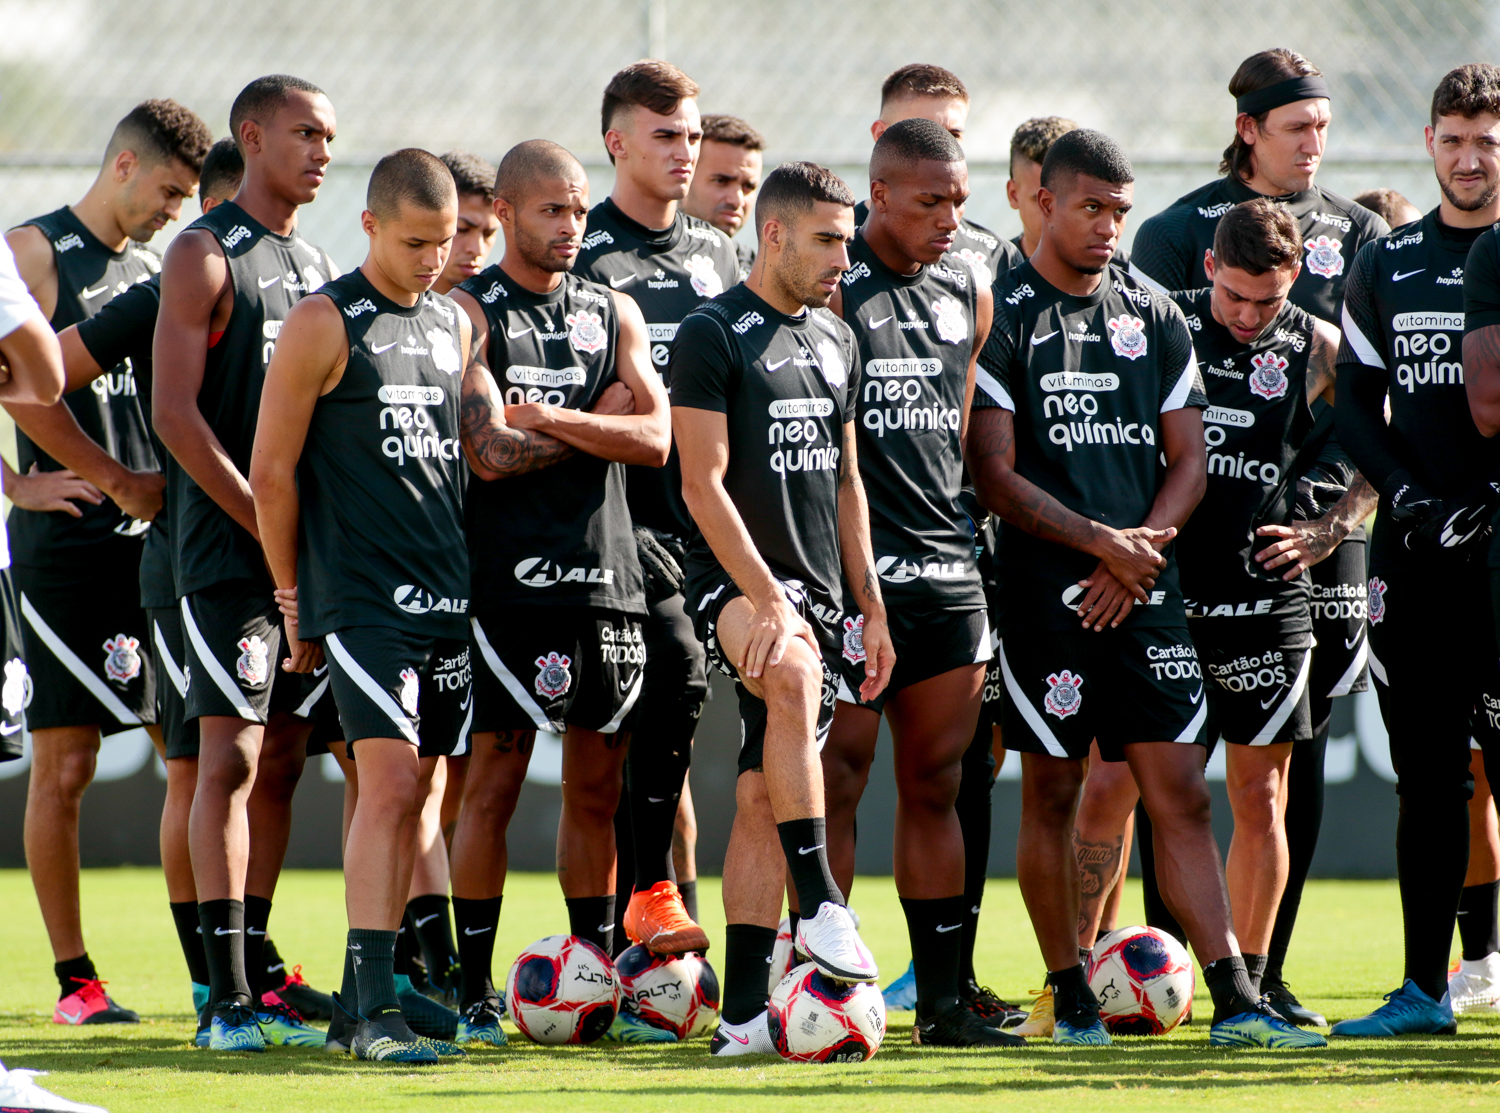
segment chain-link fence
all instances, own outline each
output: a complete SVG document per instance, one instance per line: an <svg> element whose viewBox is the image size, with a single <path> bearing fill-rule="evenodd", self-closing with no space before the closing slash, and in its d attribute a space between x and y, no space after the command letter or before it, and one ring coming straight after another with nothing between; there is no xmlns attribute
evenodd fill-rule
<svg viewBox="0 0 1500 1113"><path fill-rule="evenodd" d="M401 145L472 149L493 159L518 140L544 135L568 146L590 166L597 198L610 182L597 125L600 93L611 72L643 55L669 57L703 85L702 108L745 116L769 137L769 162L807 156L841 168L858 186L883 75L912 60L934 61L958 72L973 93L967 147L974 180L970 216L1002 231L1018 231L1003 192L1009 136L1019 121L1036 114L1065 114L1117 136L1138 161L1137 211L1146 215L1212 175L1232 124L1227 78L1246 54L1279 43L1302 51L1327 73L1334 91L1334 125L1324 182L1345 192L1391 184L1425 207L1436 198L1420 144L1431 87L1454 64L1500 56L1500 5L1490 0L1270 0L1256 4L1168 0L1142 5L1113 0L926 0L704 2L700 0L490 0L454 6L367 0L357 4L309 4L295 0L154 0L0 0L0 224L7 225L81 195L116 119L146 96L173 96L194 108L222 135L234 93L259 73L285 71L314 80L329 92L339 116L338 159L318 203L306 212L304 228L348 267L364 253L357 221L366 169L377 155Z"/></svg>

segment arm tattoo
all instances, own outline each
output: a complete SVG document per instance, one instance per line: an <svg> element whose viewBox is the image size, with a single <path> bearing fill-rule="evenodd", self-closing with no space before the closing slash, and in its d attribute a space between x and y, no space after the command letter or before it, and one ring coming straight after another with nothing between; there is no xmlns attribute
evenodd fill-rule
<svg viewBox="0 0 1500 1113"><path fill-rule="evenodd" d="M1337 348L1321 331L1314 331L1311 356L1308 367L1307 393L1309 402L1322 395L1330 383L1335 381L1336 375L1335 365L1337 354Z"/></svg>
<svg viewBox="0 0 1500 1113"><path fill-rule="evenodd" d="M873 569L867 566L865 570L862 586L862 592L866 602L873 603L880 600L880 593Z"/></svg>
<svg viewBox="0 0 1500 1113"><path fill-rule="evenodd" d="M997 485L988 485L991 492L999 495L999 505L989 507L1005 520L1038 538L1082 551L1093 537L1092 522L1069 510L1049 494L1015 473L1009 465L1003 465L1003 477ZM1014 416L1008 412L997 410L998 419L980 423L975 429L973 473L983 472L990 457L1004 461L1013 458L1014 442Z"/></svg>
<svg viewBox="0 0 1500 1113"><path fill-rule="evenodd" d="M850 449L853 444L853 436L845 429L842 439L842 450L839 462L839 481L841 485L846 485L851 479L850 463L851 455Z"/></svg>
<svg viewBox="0 0 1500 1113"><path fill-rule="evenodd" d="M503 478L522 474L558 463L575 453L572 447L554 438L531 431L507 428L499 419L484 373L473 364L463 383L461 411L461 437L463 443L483 467Z"/></svg>

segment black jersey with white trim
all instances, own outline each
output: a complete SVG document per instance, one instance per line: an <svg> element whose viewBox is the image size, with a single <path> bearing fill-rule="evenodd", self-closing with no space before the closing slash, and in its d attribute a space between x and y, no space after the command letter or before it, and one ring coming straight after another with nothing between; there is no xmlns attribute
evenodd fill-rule
<svg viewBox="0 0 1500 1113"><path fill-rule="evenodd" d="M208 349L197 404L203 417L241 474L248 475L265 373L282 324L291 307L306 294L320 287L334 271L330 257L295 233L287 237L269 231L235 203L227 200L194 222L188 230L205 230L216 238L225 257L233 298L230 320L220 339ZM173 483L171 532L177 555L178 590L183 596L220 582L242 579L270 583L260 544L214 502L180 467L169 478Z"/></svg>
<svg viewBox="0 0 1500 1113"><path fill-rule="evenodd" d="M838 521L838 485L845 423L854 421L860 374L859 352L850 328L827 309L810 309L794 318L776 310L741 283L698 309L683 321L669 367L673 405L724 413L727 419L729 458L723 483L763 560L780 581L800 583L808 591L814 614L830 629L844 611ZM685 570L691 580L703 580L723 573L705 539L695 531Z"/></svg>
<svg viewBox="0 0 1500 1113"><path fill-rule="evenodd" d="M1016 244L999 236L988 228L966 219L961 219L954 234L955 242L949 253L964 261L973 270L980 285L993 285L999 278L1024 261L1024 256ZM862 227L868 216L868 201L861 201L854 208L855 227Z"/></svg>
<svg viewBox="0 0 1500 1113"><path fill-rule="evenodd" d="M1301 271L1291 290L1290 301L1315 316L1337 325L1350 263L1364 245L1390 231L1383 218L1347 198L1315 184L1305 191L1272 199L1285 205L1297 221L1303 238L1304 254ZM1233 176L1226 176L1192 191L1141 224L1132 243L1131 274L1153 288L1164 291L1191 290L1211 285L1202 262L1211 248L1219 219L1237 204L1263 196Z"/></svg>
<svg viewBox="0 0 1500 1113"><path fill-rule="evenodd" d="M1288 301L1255 341L1241 344L1212 314L1210 288L1171 295L1188 323L1208 405L1203 414L1207 455L1207 490L1175 545L1188 615L1213 617L1276 614L1310 630L1306 577L1289 583L1249 562L1265 542L1258 543L1253 529L1264 524L1287 524L1291 521L1292 491L1280 484L1315 422L1306 397L1308 364L1312 352L1315 318ZM1267 498L1279 489L1288 492L1279 507L1267 507Z"/></svg>
<svg viewBox="0 0 1500 1113"><path fill-rule="evenodd" d="M298 559L298 615L304 637L320 637L348 627L384 627L429 637L468 639L469 563L465 542L464 491L467 469L459 437L463 349L456 302L429 290L411 307L400 306L379 292L359 269L319 287L338 310L347 335L348 358L338 383L315 403L297 472L302 533Z"/></svg>
<svg viewBox="0 0 1500 1113"><path fill-rule="evenodd" d="M1015 413L1015 471L1076 513L1119 529L1138 527L1149 513L1166 474L1160 462L1160 415L1190 406L1207 406L1187 325L1178 307L1118 270L1108 269L1096 292L1085 297L1066 294L1046 282L1028 260L996 284L994 326L981 353L974 407L1000 407ZM1077 629L1075 608L1083 593L1077 584L1096 569L1095 558L1007 526L1001 536L1005 626L1018 634L1032 628ZM1172 546L1164 550L1168 561L1145 605L1136 605L1123 624L1145 628L1180 625L1185 615Z"/></svg>
<svg viewBox="0 0 1500 1113"><path fill-rule="evenodd" d="M683 318L705 300L716 296L740 280L740 259L733 243L718 228L678 210L669 228L653 231L628 216L608 197L589 212L587 232L573 272L580 277L628 294L640 305L647 329L653 367L665 377L674 337ZM682 499L680 465L674 442L665 468L630 466L625 469L630 512L634 522L686 538L692 531L691 518Z"/></svg>
<svg viewBox="0 0 1500 1113"><path fill-rule="evenodd" d="M553 465L511 477L472 483L467 502L468 537L476 607L524 605L590 606L637 614L645 611L644 589L626 496L625 466L580 451ZM619 322L611 289L569 272L554 291L539 295L518 284L497 263L460 286L480 303L488 324L487 363L507 405L541 401L565 409L591 410L607 387L617 380Z"/></svg>
<svg viewBox="0 0 1500 1113"><path fill-rule="evenodd" d="M858 399L857 436L859 465L868 500L873 553L887 603L983 607L985 597L975 564L972 524L960 501L963 478L962 432L967 374L973 348L979 282L969 263L950 254L912 275L901 275L884 265L859 231L849 249L850 267L842 277L842 317L853 331L863 367Z"/></svg>
<svg viewBox="0 0 1500 1113"><path fill-rule="evenodd" d="M160 258L145 246L131 241L119 252L110 251L67 206L27 222L46 237L52 249L57 273L57 300L50 323L56 332L91 318L116 297L160 272ZM77 501L81 516L13 507L8 523L12 560L18 565L87 567L99 560L96 544L114 538L141 538L148 526L127 516L108 496L99 506ZM140 404L133 362L127 358L109 365L87 390L73 391L63 399L84 433L124 466L135 471L158 470L158 461L150 440L148 423ZM35 464L40 471L61 470L63 466L16 428L17 471L23 475Z"/></svg>

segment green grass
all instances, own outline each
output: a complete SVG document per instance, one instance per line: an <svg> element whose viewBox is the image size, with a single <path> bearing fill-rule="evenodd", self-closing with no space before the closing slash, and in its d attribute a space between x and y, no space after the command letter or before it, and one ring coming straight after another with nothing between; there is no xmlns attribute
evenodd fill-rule
<svg viewBox="0 0 1500 1113"><path fill-rule="evenodd" d="M1002 1053L919 1050L909 1045L910 1014L893 1014L885 1048L868 1064L817 1067L762 1060L710 1060L703 1040L667 1048L540 1048L514 1036L510 1049L477 1052L466 1063L418 1071L358 1064L312 1051L272 1049L263 1055L222 1055L192 1049L188 987L158 872L110 869L84 875L84 908L91 953L117 999L147 1017L137 1028L63 1028L47 1022L56 989L41 923L25 873L0 870L0 904L11 909L0 943L0 1057L8 1065L54 1071L43 1084L69 1097L119 1110L410 1110L420 1108L601 1111L702 1110L893 1110L1065 1108L1080 1100L1111 1109L1292 1109L1307 1113L1333 1108L1421 1110L1500 1106L1500 1019L1464 1020L1458 1037L1340 1042L1326 1052L1264 1053L1212 1050L1203 1021L1163 1039L1120 1039L1113 1048L1079 1052L1040 1044ZM1301 997L1335 1019L1368 1012L1400 974L1400 924L1394 883L1311 883L1288 976ZM321 989L336 985L344 924L341 879L334 873L299 872L283 877L270 929L284 955ZM1014 882L990 883L977 962L982 975L1004 997L1023 1000L1038 984L1041 962ZM497 972L528 941L566 928L561 898L551 876L512 876L497 943ZM908 958L904 926L890 879L861 878L852 897L866 936L888 977L900 972ZM717 883L705 880L700 903L711 938L723 939ZM1132 886L1124 906L1127 920L1140 920L1140 892Z"/></svg>

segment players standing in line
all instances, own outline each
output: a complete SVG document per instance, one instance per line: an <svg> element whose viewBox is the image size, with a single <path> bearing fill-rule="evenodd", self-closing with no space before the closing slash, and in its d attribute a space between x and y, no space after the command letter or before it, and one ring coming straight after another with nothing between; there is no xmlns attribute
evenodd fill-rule
<svg viewBox="0 0 1500 1113"><path fill-rule="evenodd" d="M313 646L321 639L346 743L358 758L361 788L344 849L349 928L341 1006L360 1018L348 1047L358 1059L417 1063L466 1054L452 1043L420 1039L407 1027L397 996L392 962L416 853L416 828L436 762L466 736L472 714L468 632L469 566L464 539L464 466L460 444L460 395L471 341L469 322L449 298L429 292L442 273L457 226L457 196L451 172L436 156L410 147L382 158L372 172L362 223L371 245L360 269L325 283L290 310L265 377L250 474L257 522L285 615L290 670L306 673L319 660Z"/></svg>
<svg viewBox="0 0 1500 1113"><path fill-rule="evenodd" d="M975 361L989 330L993 299L966 262L950 254L968 194L968 175L962 149L945 127L913 117L884 130L871 156L868 216L849 246L849 266L829 306L852 330L865 376L858 392L856 429L875 566L888 607L898 664L884 693L867 702L856 694L864 679L865 656L858 639L864 620L855 603L844 619L839 699L822 757L827 813L828 855L835 880L846 897L854 878L855 816L873 760L882 713L893 731L898 803L894 836L896 880L910 935L917 993L913 1042L939 1046L1007 1046L1022 1042L983 1022L963 1001L959 931L965 920L963 837L954 807L963 756L975 735L990 644L984 594L974 562L972 525L961 501L963 446Z"/></svg>
<svg viewBox="0 0 1500 1113"><path fill-rule="evenodd" d="M1109 1043L1076 946L1079 898L1071 824L1092 739L1105 760L1128 763L1155 820L1164 894L1185 922L1215 1005L1212 1043L1236 1046L1317 1046L1325 1041L1287 1025L1256 1000L1232 927L1219 854L1211 832L1202 750L1207 709L1170 543L1203 494L1206 468L1201 411L1205 404L1188 328L1177 308L1108 266L1133 196L1133 170L1119 145L1098 132L1079 129L1056 140L1044 163L1039 200L1045 223L1038 251L996 285L995 325L983 353L970 436L970 464L980 498L1007 521L1001 558L1010 599L1000 653L1009 696L1005 722L1006 745L1023 753L1023 813L1017 859L1020 883L1048 968L1058 1044Z"/></svg>
<svg viewBox="0 0 1500 1113"><path fill-rule="evenodd" d="M273 599L247 478L261 388L278 333L292 305L335 273L330 258L297 234L297 209L315 198L326 171L335 127L332 105L318 88L293 76L275 75L254 80L237 96L230 114L231 131L245 158L245 176L237 196L204 216L174 241L165 260L155 346L154 427L179 466L171 495L175 568L185 634L185 718L199 720L199 773L190 822L192 861L210 977L211 1046L217 1049L258 1049L264 1045L245 965L256 961L285 844L289 809L274 808L277 825L250 835L249 786L274 781L287 802L304 760L307 729L291 715L306 715L317 692L313 675L276 677L283 622ZM321 1042L320 1034L310 1030L286 1035L287 1042Z"/></svg>
<svg viewBox="0 0 1500 1113"><path fill-rule="evenodd" d="M651 365L663 378L679 321L704 300L716 296L739 279L739 263L733 246L720 230L681 211L698 161L702 136L695 82L669 63L644 60L613 76L603 96L601 127L616 179L610 196L592 209L576 268L579 276L631 296L641 308L649 335ZM663 585L648 577L648 611L643 623L646 673L626 764L625 802L634 876L616 879L620 894L633 891L625 908L614 908L628 937L662 954L706 949L708 937L687 912L672 876L671 848L680 795L691 758L693 736L707 690L706 664L674 577ZM625 474L631 521L645 536L641 544L663 549L679 565L693 528L681 494L680 467L674 450L665 468L629 468Z"/></svg>
<svg viewBox="0 0 1500 1113"><path fill-rule="evenodd" d="M453 848L454 904L463 974L459 1040L504 1043L490 971L506 868L505 835L539 729L563 734L563 797L558 866L572 933L611 951L615 858L613 834L628 721L643 686L645 598L624 492L625 464L660 468L667 459L670 432L666 393L650 367L646 325L632 298L572 273L588 217L588 181L577 159L556 144L535 139L512 148L501 164L494 191L506 246L502 260L462 286L454 296L474 325L474 370L466 379L463 444L479 481L470 485L467 507L468 540L475 592L470 624L477 656L472 756ZM622 1012L612 1033L618 1039L673 1038Z"/></svg>
<svg viewBox="0 0 1500 1113"><path fill-rule="evenodd" d="M865 616L862 645L867 655L860 695L871 700L884 690L895 662L870 545L866 505L858 471L854 421L860 368L858 348L848 327L825 308L848 268L854 198L836 174L810 163L790 163L768 175L757 201L758 257L750 278L685 318L670 364L674 433L682 453L683 495L698 527L685 567L694 626L715 668L735 678L743 730L736 786L737 807L724 869L726 928L722 1016L710 1053L731 1055L774 1052L767 1023L767 976L788 868L806 916L799 923L794 943L829 976L848 981L873 981L879 974L829 871L821 772L816 753L831 724L838 683L832 664L858 636L839 627L844 608L841 578L854 586Z"/></svg>
<svg viewBox="0 0 1500 1113"><path fill-rule="evenodd" d="M754 197L763 176L764 137L745 121L731 115L711 114L701 117L703 136L697 165L682 207L686 214L713 225L733 240L739 263L741 281L747 277L755 259L754 241L735 239L752 215Z"/></svg>
<svg viewBox="0 0 1500 1113"><path fill-rule="evenodd" d="M52 1020L61 1024L135 1022L139 1017L109 1000L85 948L79 907L78 824L82 797L91 780L102 737L153 723L151 640L135 586L145 532L161 505L161 478L130 365L122 362L97 389L49 407L6 406L17 424L18 475L7 476L7 488L18 505L11 521L14 582L24 623L25 655L35 693L26 711L34 747L25 821L26 858L56 961L60 995ZM196 191L199 169L213 139L200 118L172 100L140 103L115 127L97 178L79 203L37 218L6 234L22 278L57 332L90 316L114 297L159 271L159 257L142 245L181 213L182 202ZM58 453L87 462L98 487L61 474L45 481L52 498L38 501L26 489L39 472L59 472Z"/></svg>
<svg viewBox="0 0 1500 1113"><path fill-rule="evenodd" d="M1489 709L1500 705L1493 624L1477 620L1491 594L1484 557L1491 519L1500 502L1494 483L1500 456L1475 427L1494 432L1482 407L1471 418L1462 356L1479 346L1478 376L1489 369L1482 350L1483 333L1463 346L1466 269L1472 246L1494 239L1488 228L1500 219L1500 68L1475 63L1448 72L1434 92L1426 140L1441 193L1439 205L1419 222L1390 233L1358 252L1346 286L1337 414L1339 438L1380 496L1380 524L1375 532L1369 582L1370 656L1401 800L1395 847L1405 936L1404 982L1372 1015L1335 1024L1334 1036L1375 1036L1456 1031L1446 967L1468 858L1469 738L1477 738L1490 761L1500 754L1500 737ZM1444 698L1433 699L1433 682L1441 676ZM1469 328L1487 323L1480 312Z"/></svg>

